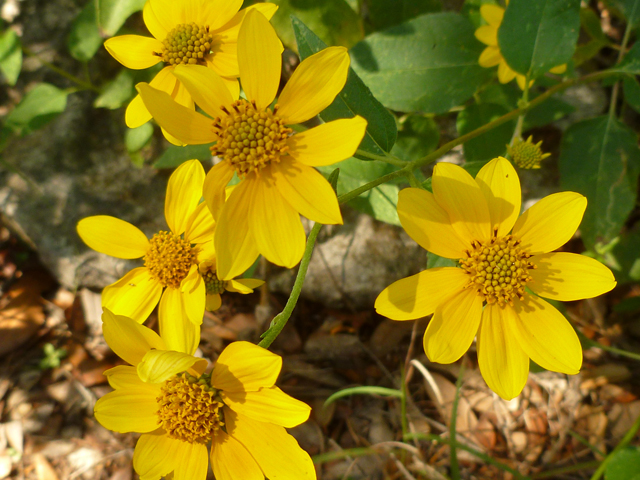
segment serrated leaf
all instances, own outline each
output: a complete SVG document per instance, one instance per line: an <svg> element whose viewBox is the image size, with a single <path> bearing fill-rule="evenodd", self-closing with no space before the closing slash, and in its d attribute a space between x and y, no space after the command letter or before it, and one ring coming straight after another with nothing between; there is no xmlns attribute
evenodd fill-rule
<svg viewBox="0 0 640 480"><path fill-rule="evenodd" d="M506 145L510 142L515 126L515 121L509 121L483 134L464 143L463 148L465 158L467 162L478 161L487 161L499 156L503 156L506 152ZM463 135L472 131L504 115L509 111L500 105L494 104L483 104L472 104L459 113L457 119L457 128L459 135Z"/></svg>
<svg viewBox="0 0 640 480"><path fill-rule="evenodd" d="M605 472L605 480L640 480L640 448L633 446L624 448L613 454L606 467Z"/></svg>
<svg viewBox="0 0 640 480"><path fill-rule="evenodd" d="M72 23L71 30L67 39L67 46L72 56L79 61L88 61L94 56L102 44L103 39L98 28L95 5L96 7L96 1L90 0Z"/></svg>
<svg viewBox="0 0 640 480"><path fill-rule="evenodd" d="M24 135L40 128L53 119L66 109L66 105L68 92L46 83L42 83L29 92L16 107L6 118L6 125L18 133Z"/></svg>
<svg viewBox="0 0 640 480"><path fill-rule="evenodd" d="M312 30L326 44L350 47L363 38L362 20L344 0L272 0L273 3L279 6L278 10L271 21L282 42L290 48L295 48L296 42L296 35L290 20L291 16L297 17Z"/></svg>
<svg viewBox="0 0 640 480"><path fill-rule="evenodd" d="M210 160L212 156L210 149L210 145L191 145L183 147L171 145L173 146L168 147L159 159L155 162L153 166L158 169L163 168L175 168L184 162L191 159L203 160Z"/></svg>
<svg viewBox="0 0 640 480"><path fill-rule="evenodd" d="M563 189L579 192L587 197L588 205L581 227L582 237L586 245L592 250L597 242L607 243L618 235L636 201L638 175L640 171L640 151L638 147L636 133L616 119L606 115L574 124L565 133L562 140L559 164L561 185Z"/></svg>
<svg viewBox="0 0 640 480"><path fill-rule="evenodd" d="M96 108L101 108L116 109L122 106L133 97L134 89L134 83L133 76L130 70L126 69L122 69L114 79L103 87L102 92L95 100L93 106Z"/></svg>
<svg viewBox="0 0 640 480"><path fill-rule="evenodd" d="M351 118L357 114L365 118L368 123L366 133L359 148L368 152L378 155L383 155L385 151L389 152L395 143L397 135L397 129L394 116L374 97L355 72L350 67L346 85L330 106L320 113L320 117L326 122L341 118ZM328 46L298 18L292 16L291 21L298 45L299 54L302 60L324 49Z"/></svg>
<svg viewBox="0 0 640 480"><path fill-rule="evenodd" d="M143 9L146 0L97 0L99 25L103 33L108 36L114 36L130 15Z"/></svg>
<svg viewBox="0 0 640 480"><path fill-rule="evenodd" d="M502 54L509 66L514 70L524 75L529 74L533 80L552 68L569 62L575 50L580 28L580 0L511 0L507 8L502 23L498 31L498 43Z"/></svg>
<svg viewBox="0 0 640 480"><path fill-rule="evenodd" d="M422 14L439 12L443 9L441 0L370 0L366 2L367 10L367 14L366 18L368 31L376 31L385 29L416 17Z"/></svg>
<svg viewBox="0 0 640 480"><path fill-rule="evenodd" d="M478 58L484 46L475 38L473 28L469 20L457 13L448 12L435 14L427 14L381 32L374 33L351 49L352 67L380 102L390 109L404 112L443 113L465 102L488 77L489 71L479 66Z"/></svg>
<svg viewBox="0 0 640 480"><path fill-rule="evenodd" d="M19 38L13 30L7 30L0 35L0 68L8 84L15 85L20 73L22 65L22 51Z"/></svg>

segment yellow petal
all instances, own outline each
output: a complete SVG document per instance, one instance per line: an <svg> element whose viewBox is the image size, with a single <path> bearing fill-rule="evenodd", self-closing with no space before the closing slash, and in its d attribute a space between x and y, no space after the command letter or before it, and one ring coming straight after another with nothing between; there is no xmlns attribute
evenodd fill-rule
<svg viewBox="0 0 640 480"><path fill-rule="evenodd" d="M477 174L476 180L487 202L492 229L497 228L497 236L505 236L510 232L520 213L521 203L521 190L518 175L510 162L503 157L499 157L486 164Z"/></svg>
<svg viewBox="0 0 640 480"><path fill-rule="evenodd" d="M166 0L148 0L147 3L150 7L157 20L164 28L168 32L174 28L179 24L186 23L184 1ZM157 37L161 40L164 40L164 38Z"/></svg>
<svg viewBox="0 0 640 480"><path fill-rule="evenodd" d="M162 287L158 281L151 277L149 270L145 267L139 267L132 270L119 280L104 288L102 294L102 306L109 309L116 314L126 316L140 323L145 322L159 301L162 294Z"/></svg>
<svg viewBox="0 0 640 480"><path fill-rule="evenodd" d="M185 353L176 351L149 350L145 355L142 360L137 366L137 372L142 381L154 384L158 384L163 382L177 374L185 371L192 367L199 371L203 371L207 366L207 360L201 358L197 358Z"/></svg>
<svg viewBox="0 0 640 480"><path fill-rule="evenodd" d="M519 345L512 333L516 319L514 310L508 305L503 308L494 303L484 307L477 342L478 360L481 373L488 386L502 398L509 401L519 395L527 381L529 369L529 358Z"/></svg>
<svg viewBox="0 0 640 480"><path fill-rule="evenodd" d="M174 69L174 74L186 88L196 103L209 115L213 118L228 116L221 108L230 106L234 100L224 80L216 73L209 68L198 65L179 65Z"/></svg>
<svg viewBox="0 0 640 480"><path fill-rule="evenodd" d="M248 294L253 293L253 290L261 286L265 283L263 280L247 278L247 279L239 278L241 279L233 280L235 279L230 280L225 289L228 291L233 292L244 294Z"/></svg>
<svg viewBox="0 0 640 480"><path fill-rule="evenodd" d="M423 343L426 355L433 362L446 364L455 362L469 349L478 330L481 318L483 299L472 289L465 289L452 296L437 307L424 335Z"/></svg>
<svg viewBox="0 0 640 480"><path fill-rule="evenodd" d="M205 177L204 169L199 160L190 160L181 164L172 174L169 179L167 189L165 201L165 218L169 227L174 234L181 235L185 232L189 218L196 208L202 196L202 190Z"/></svg>
<svg viewBox="0 0 640 480"><path fill-rule="evenodd" d="M489 240L491 232L490 216L486 200L480 188L473 178L462 168L454 164L442 162L435 165L432 180L433 190L437 203L447 211L453 227L461 238L467 242Z"/></svg>
<svg viewBox="0 0 640 480"><path fill-rule="evenodd" d="M514 306L517 316L514 326L513 332L520 346L532 360L545 369L568 374L578 374L582 363L582 348L575 331L563 315L555 308L543 300L532 295L526 295L524 301L514 299Z"/></svg>
<svg viewBox="0 0 640 480"><path fill-rule="evenodd" d="M125 365L119 365L108 370L103 373L106 376L110 386L115 389L145 389L153 393L157 398L159 390L159 386L143 382L138 376L136 367Z"/></svg>
<svg viewBox="0 0 640 480"><path fill-rule="evenodd" d="M329 47L305 59L296 69L284 88L278 100L279 109L278 114L288 124L294 124L301 123L315 116L331 104L343 88L347 78L350 61L347 49L343 47Z"/></svg>
<svg viewBox="0 0 640 480"><path fill-rule="evenodd" d="M153 2L147 1L144 6L143 11L143 19L146 26L152 35L157 39L161 41L165 39L170 30L175 26L172 22L165 25L158 19L153 10L152 5Z"/></svg>
<svg viewBox="0 0 640 480"><path fill-rule="evenodd" d="M526 78L524 75L517 74L516 76L516 80L518 85L521 90L524 90L525 86ZM534 81L535 80L530 80L529 85L530 88L533 85Z"/></svg>
<svg viewBox="0 0 640 480"><path fill-rule="evenodd" d="M221 294L212 294L206 296L206 310L209 311L215 311L221 307L222 303Z"/></svg>
<svg viewBox="0 0 640 480"><path fill-rule="evenodd" d="M588 298L592 298L612 290L616 284L614 276L610 269L596 260L585 256L569 253L561 253L557 252L533 256L530 260L536 268L528 272L534 280L526 285L538 295L555 300L570 301Z"/></svg>
<svg viewBox="0 0 640 480"><path fill-rule="evenodd" d="M135 470L140 476L140 480L148 480L152 479L156 480L169 474L175 469L178 461L177 454L183 442L182 440L169 438L164 431L160 430L155 432L142 435L139 439L134 450L133 465Z"/></svg>
<svg viewBox="0 0 640 480"><path fill-rule="evenodd" d="M256 103L258 110L264 109L271 104L277 93L281 74L281 59L282 45L273 28L264 15L257 10L251 9L246 15L239 32L238 39L238 62L241 81L247 98Z"/></svg>
<svg viewBox="0 0 640 480"><path fill-rule="evenodd" d="M154 38L147 37L136 35L123 35L110 38L104 42L105 49L119 62L126 67L132 69L143 69L151 67L161 61L161 57L153 54L156 52L161 53L164 47L161 42Z"/></svg>
<svg viewBox="0 0 640 480"><path fill-rule="evenodd" d="M338 119L312 128L304 132L295 134L288 139L289 153L298 162L311 166L324 166L333 164L351 157L356 151L366 131L367 121L359 116L348 119Z"/></svg>
<svg viewBox="0 0 640 480"><path fill-rule="evenodd" d="M206 58L206 67L214 72L221 77L223 81L226 85L234 99L238 99L239 89L238 78L240 74L238 62L238 49L237 40L232 43L216 43L211 46L211 52Z"/></svg>
<svg viewBox="0 0 640 480"><path fill-rule="evenodd" d="M208 465L208 453L206 444L198 443L180 442L179 446L176 452L176 457L177 461L175 467L173 480L202 480L207 477Z"/></svg>
<svg viewBox="0 0 640 480"><path fill-rule="evenodd" d="M380 293L375 302L375 308L378 314L383 315L394 320L411 320L427 316L434 312L438 306L446 299L462 289L469 281L469 277L462 269L453 267L428 269L412 276L396 281Z"/></svg>
<svg viewBox="0 0 640 480"><path fill-rule="evenodd" d="M213 369L211 380L211 386L226 392L239 392L256 391L262 388L268 388L273 386L279 374L282 364L281 357L263 348L245 341L236 341L227 346L220 355Z"/></svg>
<svg viewBox="0 0 640 480"><path fill-rule="evenodd" d="M226 195L225 188L233 176L235 171L232 165L227 161L221 161L212 168L208 173L205 179L203 189L203 197L214 219L218 219L226 199Z"/></svg>
<svg viewBox="0 0 640 480"><path fill-rule="evenodd" d="M478 62L481 67L486 68L490 68L500 64L503 59L499 48L492 46L487 46L480 55Z"/></svg>
<svg viewBox="0 0 640 480"><path fill-rule="evenodd" d="M464 251L471 247L470 241L465 242L452 226L448 213L438 203L432 193L418 188L405 188L399 192L397 208L399 219L404 229L411 238L423 248L442 257L455 259L465 257Z"/></svg>
<svg viewBox="0 0 640 480"><path fill-rule="evenodd" d="M342 218L335 191L323 176L313 168L285 157L278 163L272 165L271 170L277 189L292 207L302 215L311 220L324 224L343 224Z"/></svg>
<svg viewBox="0 0 640 480"><path fill-rule="evenodd" d="M509 67L505 60L504 59L499 63L498 70L498 79L500 83L505 84L511 81L516 77L517 73Z"/></svg>
<svg viewBox="0 0 640 480"><path fill-rule="evenodd" d="M194 101L190 93L187 89L181 82L177 80L176 83L176 87L171 95L172 98L179 104L192 110L195 110L195 106ZM172 72L175 78L175 67Z"/></svg>
<svg viewBox="0 0 640 480"><path fill-rule="evenodd" d="M164 341L152 330L139 324L127 317L114 314L104 307L102 316L103 326L103 334L106 341L110 348L121 358L133 366L137 366L147 352L153 349L157 349L164 350L166 347Z"/></svg>
<svg viewBox="0 0 640 480"><path fill-rule="evenodd" d="M481 15L488 24L496 28L500 26L504 15L505 9L496 5L487 4L483 4L480 8Z"/></svg>
<svg viewBox="0 0 640 480"><path fill-rule="evenodd" d="M316 472L310 457L298 444L294 437L288 434L284 428L280 426L255 420L243 415L225 414L225 418L228 422L228 434L236 439L249 451L260 467L266 477L270 479L287 480L316 480Z"/></svg>
<svg viewBox="0 0 640 480"><path fill-rule="evenodd" d="M98 216L87 217L79 221L77 225L77 232L84 242L91 248L97 251L117 258L130 259L138 258L145 255L149 247L149 242L145 234L135 226L123 220L109 216L100 215Z"/></svg>
<svg viewBox="0 0 640 480"><path fill-rule="evenodd" d="M228 435L223 431L218 431L212 442L211 457L211 464L216 480L264 480L264 474L248 450L236 439Z"/></svg>
<svg viewBox="0 0 640 480"><path fill-rule="evenodd" d="M121 433L135 432L146 433L158 429L158 418L157 414L158 406L156 397L160 395L160 387L153 389L132 389L116 390L105 395L96 402L94 409L95 417L101 425L110 430Z"/></svg>
<svg viewBox="0 0 640 480"><path fill-rule="evenodd" d="M532 254L545 253L555 250L567 242L573 235L579 226L587 204L587 200L584 196L574 192L561 192L545 197L532 206L518 218L512 232L515 237L521 240L521 248Z"/></svg>
<svg viewBox="0 0 640 480"><path fill-rule="evenodd" d="M181 285L181 289L185 312L190 321L196 325L202 324L205 307L206 289L204 281L201 276L196 265L192 265L190 274L184 279Z"/></svg>
<svg viewBox="0 0 640 480"><path fill-rule="evenodd" d="M243 2L242 0L209 0L205 2L198 0L190 0L190 3L198 8L192 8L185 16L187 22L192 22L201 23L209 27L209 31L213 32L222 27L231 21L241 7Z"/></svg>
<svg viewBox="0 0 640 480"><path fill-rule="evenodd" d="M308 419L311 409L308 405L284 393L278 387L274 386L269 388L263 388L257 391L251 392L222 392L222 398L225 404L237 413L244 415L258 421L271 423L282 426L287 428L291 428L304 422Z"/></svg>
<svg viewBox="0 0 640 480"><path fill-rule="evenodd" d="M288 268L292 268L299 263L303 255L306 243L305 233L298 213L284 198L278 190L268 168L266 168L258 174L252 173L244 181L253 191L251 195L253 199L249 215L249 227L259 252L272 263ZM223 252L216 248L221 257Z"/></svg>
<svg viewBox="0 0 640 480"><path fill-rule="evenodd" d="M498 30L496 27L489 25L485 25L479 27L475 32L475 36L478 40L486 45L491 46L497 46L498 44L497 36Z"/></svg>
<svg viewBox="0 0 640 480"><path fill-rule="evenodd" d="M259 251L255 240L250 230L249 219L249 214L253 193L250 182L246 179L235 188L222 209L216 228L214 236L214 245L217 256L217 275L222 280L228 280L241 275L253 264L259 255Z"/></svg>
<svg viewBox="0 0 640 480"><path fill-rule="evenodd" d="M566 72L567 68L567 64L563 64L552 68L549 71L554 74L562 74Z"/></svg>
<svg viewBox="0 0 640 480"><path fill-rule="evenodd" d="M160 302L159 309L159 328L160 334L169 350L191 354L195 353L199 343L200 337L200 326L189 320L185 310L182 296L184 295L177 289L171 288L167 288L164 293Z"/></svg>
<svg viewBox="0 0 640 480"><path fill-rule="evenodd" d="M205 202L203 202L197 205L197 206L188 219L184 235L184 238L193 244L199 244L207 242L212 243L214 231L215 231L215 221ZM199 258L205 258L199 253Z"/></svg>
<svg viewBox="0 0 640 480"><path fill-rule="evenodd" d="M255 10L261 12L269 21L273 16L279 7L272 3L257 3L241 10L227 23L221 27L217 33L216 37L221 39L225 43L237 43L239 32L246 15L250 11Z"/></svg>
<svg viewBox="0 0 640 480"><path fill-rule="evenodd" d="M204 116L188 108L178 104L166 93L153 88L145 83L139 83L136 87L142 98L146 107L159 125L165 129L172 135L185 144L203 144L210 143L216 140L216 136L213 132L212 127L212 121Z"/></svg>
<svg viewBox="0 0 640 480"><path fill-rule="evenodd" d="M140 95L137 95L128 106L125 113L125 122L129 128L136 128L149 121L153 117L147 109ZM150 83L152 87L165 92L171 96L175 90L177 81L172 72L175 67L165 67L159 72Z"/></svg>

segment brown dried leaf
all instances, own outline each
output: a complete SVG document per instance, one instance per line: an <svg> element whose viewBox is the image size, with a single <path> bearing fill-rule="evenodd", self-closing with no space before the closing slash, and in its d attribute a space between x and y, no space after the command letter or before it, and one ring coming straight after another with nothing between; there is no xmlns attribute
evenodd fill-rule
<svg viewBox="0 0 640 480"><path fill-rule="evenodd" d="M50 463L46 459L43 454L36 454L32 456L35 467L38 480L58 480L58 477Z"/></svg>

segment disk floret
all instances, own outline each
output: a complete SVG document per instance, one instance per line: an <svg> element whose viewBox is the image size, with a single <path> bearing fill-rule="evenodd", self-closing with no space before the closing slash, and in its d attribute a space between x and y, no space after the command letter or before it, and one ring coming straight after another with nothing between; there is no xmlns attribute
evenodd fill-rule
<svg viewBox="0 0 640 480"><path fill-rule="evenodd" d="M467 257L459 260L460 265L471 277L469 282L465 288L475 288L488 304L498 303L501 307L506 304L513 305L513 298L517 297L523 301L525 292L525 284L533 279L527 271L535 267L528 259L531 255L519 248L520 241L515 239L510 235L502 237L493 236L489 242L472 241L472 249L466 251Z"/></svg>
<svg viewBox="0 0 640 480"><path fill-rule="evenodd" d="M160 231L153 236L150 241L150 246L144 258L145 265L149 270L151 276L155 279L164 287L168 287L179 288L182 281L187 275L192 265L197 263L197 252L188 241L178 236L171 232L164 231Z"/></svg>
<svg viewBox="0 0 640 480"><path fill-rule="evenodd" d="M162 57L163 62L171 65L188 64L195 64L206 65L205 58L210 52L213 41L213 37L209 32L208 26L201 26L194 23L180 24L170 31L162 43L163 47L162 52L155 54Z"/></svg>
<svg viewBox="0 0 640 480"><path fill-rule="evenodd" d="M291 128L286 128L282 119L277 116L277 106L272 110L268 108L260 111L253 102L242 99L234 102L231 109L222 108L227 115L214 121L214 128L219 138L216 144L211 148L212 154L221 157L229 162L235 169L237 174L242 178L254 170L258 171L270 163L279 161L281 155L285 154L287 150L286 140L292 132Z"/></svg>
<svg viewBox="0 0 640 480"><path fill-rule="evenodd" d="M207 295L211 295L220 294L224 292L228 282L221 280L217 277L216 271L212 269L208 269L201 275L205 283L206 293Z"/></svg>
<svg viewBox="0 0 640 480"><path fill-rule="evenodd" d="M201 443L206 444L225 423L222 407L224 405L220 397L219 391L211 386L209 376L205 375L198 378L185 373L176 375L165 382L161 388L161 395L157 398L159 423L169 437L192 443Z"/></svg>
<svg viewBox="0 0 640 480"><path fill-rule="evenodd" d="M517 166L523 169L537 169L541 168L541 161L550 156L549 152L544 154L541 148L542 141L534 144L532 140L532 136L528 136L530 137L525 141L519 138L514 142L513 146L507 146L507 150L513 161Z"/></svg>

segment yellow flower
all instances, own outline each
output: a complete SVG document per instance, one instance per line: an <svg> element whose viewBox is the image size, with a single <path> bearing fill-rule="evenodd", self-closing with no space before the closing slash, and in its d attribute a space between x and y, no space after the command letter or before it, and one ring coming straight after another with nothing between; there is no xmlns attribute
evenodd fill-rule
<svg viewBox="0 0 640 480"><path fill-rule="evenodd" d="M102 317L104 337L114 352L132 366L121 365L104 372L114 390L98 400L94 409L96 418L104 427L120 433L135 432L142 433L134 452L133 465L142 480L156 480L173 472L173 480L205 480L207 473L208 446L211 442L210 457L213 472L217 480L263 480L265 476L271 479L296 480L313 480L317 477L310 457L285 430L307 421L310 411L308 406L284 393L274 385L282 366L281 357L248 342L236 342L226 347L219 357L211 373L204 374L208 361L190 355L182 350L170 350L164 337L124 316L118 316L105 309Z"/></svg>
<svg viewBox="0 0 640 480"><path fill-rule="evenodd" d="M206 290L206 309L210 311L214 311L220 308L222 300L220 294L227 291L244 294L253 293L254 289L264 284L263 280L244 278L227 280L223 280L219 278L216 267L216 258L213 256L200 263L198 270L199 276L205 284Z"/></svg>
<svg viewBox="0 0 640 480"><path fill-rule="evenodd" d="M242 0L147 0L143 12L144 21L153 37L134 35L122 35L108 39L104 44L106 49L115 59L128 68L135 69L146 69L162 61L166 65L151 82L152 86L168 93L179 103L194 110L193 100L188 92L173 74L176 64L204 65L219 74L231 91L238 92L237 38L240 26L248 9L238 11L242 5ZM125 120L128 127L135 128L150 120L151 116L138 95L129 105L126 111ZM261 3L249 8L257 9L269 18L276 12L278 6L268 3ZM194 51L181 52L183 48L193 47ZM190 41L191 36L193 45L183 43ZM176 142L169 135L168 140Z"/></svg>
<svg viewBox="0 0 640 480"><path fill-rule="evenodd" d="M433 193L417 188L404 189L399 193L398 212L403 228L422 247L440 256L458 260L459 267L433 268L393 283L378 296L375 305L377 312L395 320L410 320L434 314L424 335L424 350L431 362L452 363L459 359L470 346L477 332L477 347L480 370L489 387L505 399L511 399L520 393L527 380L530 358L545 369L571 374L577 374L582 364L582 350L576 333L564 316L540 296L555 300L568 301L594 297L612 289L616 283L611 271L594 259L571 253L550 253L568 241L579 226L587 203L586 198L575 192L561 192L543 198L520 216L521 194L519 179L511 163L501 156L485 165L474 179L462 168L446 162L436 165L432 179Z"/></svg>
<svg viewBox="0 0 640 480"><path fill-rule="evenodd" d="M507 150L516 166L525 169L541 169L541 161L547 158L552 154L543 152L541 148L542 140L535 144L532 142L532 136L530 136L525 142L520 138L515 139L513 146L507 145Z"/></svg>
<svg viewBox="0 0 640 480"><path fill-rule="evenodd" d="M342 224L342 219L335 193L324 177L312 167L332 164L352 156L364 135L367 123L363 118L339 119L294 135L288 125L300 123L311 119L329 105L345 84L349 66L349 55L344 47L330 47L306 59L300 64L283 90L275 107L269 108L277 93L281 69L281 44L267 19L256 10L246 15L238 37L238 58L242 85L247 99L240 99L230 93L218 75L206 68L177 66L174 72L200 106L213 120L179 105L166 94L144 83L137 86L143 100L157 122L171 134L186 144L216 143L212 150L222 161L212 168L205 181L204 197L218 223L214 239L219 279L227 280L245 271L261 253L271 262L290 268L300 262L305 246L305 234L298 214L323 224ZM235 173L243 180L224 202L225 187Z"/></svg>
<svg viewBox="0 0 640 480"><path fill-rule="evenodd" d="M488 24L479 27L475 32L476 38L487 46L481 54L479 58L479 65L485 68L491 68L498 65L498 78L500 83L505 84L511 81L515 78L520 88L524 90L526 77L516 72L510 68L501 53L498 43L498 31L503 19L505 9L497 5L485 4L480 7L480 12L482 17ZM566 72L566 64L551 68L550 72L560 74ZM533 80L531 80L529 86L533 85Z"/></svg>

